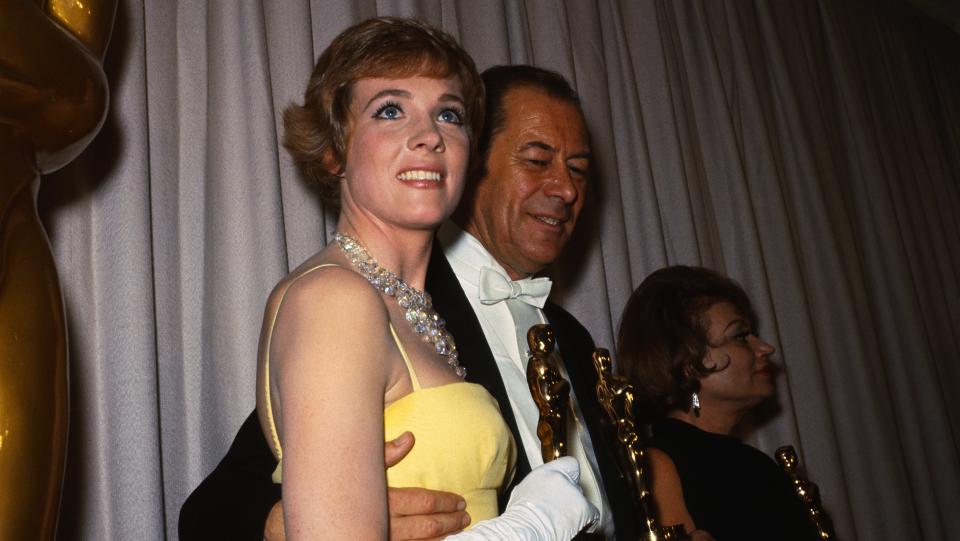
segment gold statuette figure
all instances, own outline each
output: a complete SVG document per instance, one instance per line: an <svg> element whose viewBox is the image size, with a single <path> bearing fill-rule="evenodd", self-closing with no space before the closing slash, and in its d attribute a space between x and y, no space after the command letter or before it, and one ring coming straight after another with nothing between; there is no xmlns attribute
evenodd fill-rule
<svg viewBox="0 0 960 541"><path fill-rule="evenodd" d="M818 487L812 482L804 478L799 471L799 461L795 449L790 445L777 448L775 455L777 461L793 485L797 495L806 508L809 517L817 530L820 539L825 541L835 539L828 525L821 503Z"/></svg>
<svg viewBox="0 0 960 541"><path fill-rule="evenodd" d="M549 325L533 325L527 332L530 355L527 368L527 378L530 390L540 414L537 429L537 434L541 442L541 453L545 463L566 455L567 417L569 409L570 384L562 377L557 367L554 332Z"/></svg>
<svg viewBox="0 0 960 541"><path fill-rule="evenodd" d="M36 211L35 195L40 174L52 172L74 159L94 137L105 118L108 100L107 83L101 64L114 18L117 0L0 0L0 209L0 541L54 539L66 453L68 417L68 380L66 324L59 282L50 247Z"/></svg>
<svg viewBox="0 0 960 541"><path fill-rule="evenodd" d="M608 350L598 347L593 354L593 362L598 378L596 389L598 400L605 412L607 423L615 434L618 445L618 465L626 478L639 511L645 523L645 530L641 534L641 539L648 541L670 541L688 539L684 525L659 526L655 518L642 440L635 420L633 387L622 377L612 374L612 365Z"/></svg>

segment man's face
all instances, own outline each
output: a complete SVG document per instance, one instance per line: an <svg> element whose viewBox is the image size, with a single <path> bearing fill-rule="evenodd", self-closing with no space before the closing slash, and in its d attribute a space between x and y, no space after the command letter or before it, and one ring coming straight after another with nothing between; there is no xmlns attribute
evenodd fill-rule
<svg viewBox="0 0 960 541"><path fill-rule="evenodd" d="M590 148L584 118L578 106L551 97L539 89L522 87L509 90L504 97L505 123L501 130L492 137L485 176L479 179L463 225L466 231L475 236L515 280L539 271L557 259L571 235L583 205L591 164Z"/></svg>

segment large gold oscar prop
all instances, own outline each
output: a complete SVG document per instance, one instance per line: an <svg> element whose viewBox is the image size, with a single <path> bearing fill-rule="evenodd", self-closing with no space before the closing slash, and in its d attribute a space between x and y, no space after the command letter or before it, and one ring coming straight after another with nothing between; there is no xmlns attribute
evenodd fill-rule
<svg viewBox="0 0 960 541"><path fill-rule="evenodd" d="M534 325L527 331L527 338L530 351L527 368L527 379L531 393L539 411L537 434L541 442L541 451L544 463L566 455L567 449L567 420L569 409L569 400L570 386L559 371L556 357L554 332L549 325Z"/></svg>
<svg viewBox="0 0 960 541"><path fill-rule="evenodd" d="M54 539L66 453L68 417L68 372L65 316L58 277L47 238L36 212L35 195L41 173L51 172L68 163L83 150L102 125L108 102L107 84L101 65L114 17L117 0L0 0L0 447L0 541Z"/></svg>
<svg viewBox="0 0 960 541"><path fill-rule="evenodd" d="M593 362L598 378L596 389L598 399L606 415L606 423L615 435L618 446L618 464L630 487L634 501L645 525L640 538L646 541L670 541L689 539L683 525L662 526L657 523L653 505L643 443L635 418L634 394L632 385L627 382L625 378L612 374L612 364L608 350L598 347L593 354Z"/></svg>
<svg viewBox="0 0 960 541"><path fill-rule="evenodd" d="M835 539L823 510L817 485L807 479L800 472L798 456L794 448L788 445L778 448L775 453L776 460L791 482L799 499L807 510L808 516L815 527L821 540L827 541Z"/></svg>

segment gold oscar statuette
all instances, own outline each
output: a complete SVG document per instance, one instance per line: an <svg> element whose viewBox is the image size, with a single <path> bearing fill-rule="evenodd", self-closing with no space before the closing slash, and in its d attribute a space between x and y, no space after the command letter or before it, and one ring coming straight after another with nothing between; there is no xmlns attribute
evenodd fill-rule
<svg viewBox="0 0 960 541"><path fill-rule="evenodd" d="M556 343L553 329L550 325L538 324L528 329L527 338L530 354L527 367L527 378L530 390L539 412L537 435L541 442L541 452L544 463L567 455L567 426L570 409L570 385L559 370L562 360L555 348ZM605 539L602 533L581 531L573 541L601 541Z"/></svg>
<svg viewBox="0 0 960 541"><path fill-rule="evenodd" d="M66 321L59 280L49 242L37 214L35 196L41 174L52 172L73 160L95 136L104 121L108 105L107 81L101 65L113 24L117 0L0 0L0 209L0 422L0 541L54 539L66 458L69 407Z"/></svg>
<svg viewBox="0 0 960 541"><path fill-rule="evenodd" d="M531 393L539 411L539 419L537 427L537 434L541 442L541 453L545 463L566 455L567 449L567 418L569 410L569 401L570 385L559 372L554 333L549 325L533 325L526 333L530 352L527 368L527 379Z"/></svg>
<svg viewBox="0 0 960 541"><path fill-rule="evenodd" d="M818 486L807 479L800 472L799 461L796 451L792 446L787 445L777 449L775 453L776 460L791 482L799 499L807 510L808 516L818 532L819 538L825 541L836 539L828 525L821 503Z"/></svg>
<svg viewBox="0 0 960 541"><path fill-rule="evenodd" d="M610 354L607 349L597 348L593 355L593 362L598 378L596 389L598 400L605 413L605 423L614 434L618 445L618 466L628 482L635 503L645 525L642 529L641 539L645 541L675 541L689 539L683 525L661 526L657 524L650 488L649 475L646 468L644 446L635 419L634 393L632 385L624 378L613 374Z"/></svg>

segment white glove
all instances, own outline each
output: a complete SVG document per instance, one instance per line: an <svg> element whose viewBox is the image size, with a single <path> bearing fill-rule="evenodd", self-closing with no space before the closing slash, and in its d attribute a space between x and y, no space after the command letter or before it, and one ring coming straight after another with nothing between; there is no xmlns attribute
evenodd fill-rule
<svg viewBox="0 0 960 541"><path fill-rule="evenodd" d="M507 539L522 541L569 541L589 524L599 519L599 512L583 495L579 486L579 465L573 457L563 457L533 469L513 490L506 509L499 517L479 522L472 529L446 538L452 541L496 541Z"/></svg>

